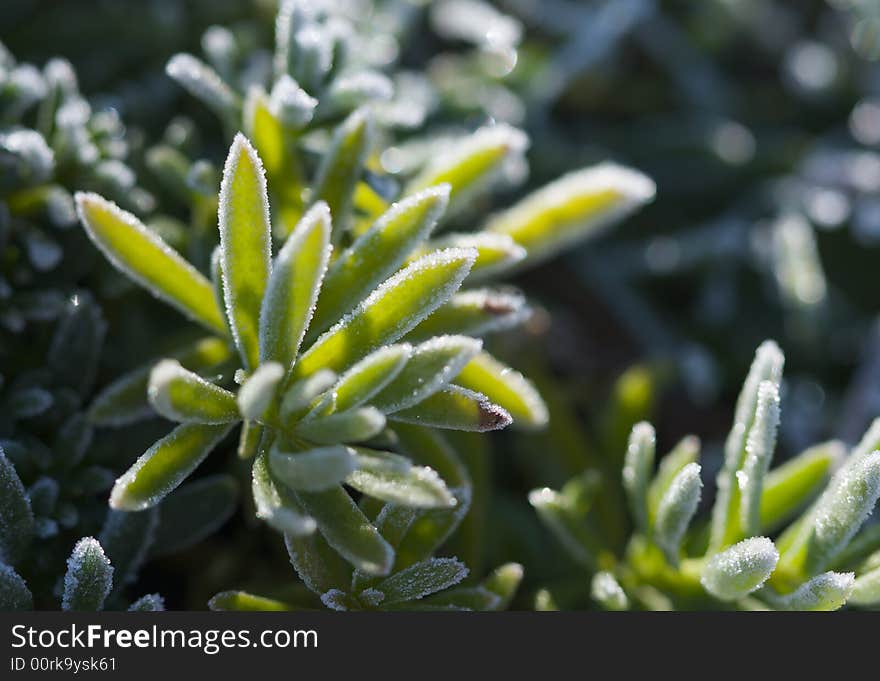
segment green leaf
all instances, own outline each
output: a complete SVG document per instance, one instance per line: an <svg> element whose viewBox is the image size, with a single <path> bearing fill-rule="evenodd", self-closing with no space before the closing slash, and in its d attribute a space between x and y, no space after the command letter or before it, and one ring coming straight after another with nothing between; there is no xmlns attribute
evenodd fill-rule
<svg viewBox="0 0 880 681"><path fill-rule="evenodd" d="M123 375L103 389L94 400L89 409L89 419L93 424L101 426L122 426L154 414L147 398L149 376L156 362L152 361L147 364ZM217 338L205 338L172 355L184 368L197 373L215 367L232 356L227 342Z"/></svg>
<svg viewBox="0 0 880 681"><path fill-rule="evenodd" d="M526 258L527 251L506 234L482 231L474 233L453 233L431 240L413 256L421 255L425 252L442 248L456 247L461 248L473 248L477 250L477 258L468 278L468 282L484 281L502 274L511 269Z"/></svg>
<svg viewBox="0 0 880 681"><path fill-rule="evenodd" d="M528 139L523 132L504 124L482 127L475 132L453 143L443 152L437 155L409 184L405 193L409 194L423 188L445 183L450 184L450 213L454 213L495 178L510 157L523 154L528 146Z"/></svg>
<svg viewBox="0 0 880 681"><path fill-rule="evenodd" d="M681 543L688 526L697 510L700 498L702 483L700 476L700 464L690 463L684 466L672 481L660 501L653 529L653 538L663 551L670 564L677 565Z"/></svg>
<svg viewBox="0 0 880 681"><path fill-rule="evenodd" d="M530 491L528 498L529 502L537 512L540 519L574 559L589 569L595 568L597 558L603 547L602 541L587 521L585 511L573 504L571 500L554 490L547 488L542 488Z"/></svg>
<svg viewBox="0 0 880 681"><path fill-rule="evenodd" d="M337 379L336 373L327 369L320 369L314 373L304 378L294 382L287 389L282 399L279 412L282 423L288 424L306 411L319 396L333 386Z"/></svg>
<svg viewBox="0 0 880 681"><path fill-rule="evenodd" d="M269 362L260 365L241 387L236 398L237 402L237 409L245 420L264 422L271 418L272 408L275 403L279 386L284 378L285 370L283 366L277 362Z"/></svg>
<svg viewBox="0 0 880 681"><path fill-rule="evenodd" d="M743 532L748 535L754 535L760 531L760 511L764 482L775 448L777 431L779 423L779 392L777 387L772 381L763 381L759 387L755 416L747 438L745 459L738 477L739 488L741 497L740 508L740 521Z"/></svg>
<svg viewBox="0 0 880 681"><path fill-rule="evenodd" d="M829 471L833 464L843 458L845 450L840 441L833 441L812 447L773 470L767 475L761 500L760 515L762 532L771 532L778 529L809 501L816 497L829 480Z"/></svg>
<svg viewBox="0 0 880 681"><path fill-rule="evenodd" d="M316 492L329 489L341 482L356 468L355 451L347 446L336 445L295 452L285 451L277 441L270 450L269 463L272 474L292 490Z"/></svg>
<svg viewBox="0 0 880 681"><path fill-rule="evenodd" d="M158 522L158 514L155 508L140 512L108 511L98 540L114 570L114 583L111 592L114 596L120 593L127 584L135 579L146 557L153 540Z"/></svg>
<svg viewBox="0 0 880 681"><path fill-rule="evenodd" d="M225 163L221 182L218 211L224 298L234 340L246 368L253 369L259 364L259 326L260 310L271 269L271 230L267 189L262 163L250 142L240 133L235 137Z"/></svg>
<svg viewBox="0 0 880 681"><path fill-rule="evenodd" d="M450 385L425 399L415 406L390 414L389 419L420 425L459 430L481 432L502 429L511 424L512 418L506 410L490 401L485 395L454 385Z"/></svg>
<svg viewBox="0 0 880 681"><path fill-rule="evenodd" d="M258 517L289 538L310 535L316 530L316 522L306 515L295 496L282 485L276 484L271 475L267 454L261 451L256 457L252 470L252 491Z"/></svg>
<svg viewBox="0 0 880 681"><path fill-rule="evenodd" d="M482 586L462 587L453 588L417 601L399 604L394 604L388 609L426 611L493 611L503 609L501 598L490 590Z"/></svg>
<svg viewBox="0 0 880 681"><path fill-rule="evenodd" d="M380 218L334 261L328 271L308 336L312 340L368 295L381 282L395 272L414 248L425 240L444 211L448 201L448 187L440 186L427 189L395 203Z"/></svg>
<svg viewBox="0 0 880 681"><path fill-rule="evenodd" d="M822 570L833 562L857 532L872 511L880 495L880 450L868 454L856 453L842 466L816 504L812 525L813 531L806 551L805 566L808 573L814 573Z"/></svg>
<svg viewBox="0 0 880 681"><path fill-rule="evenodd" d="M402 370L389 384L370 400L370 404L387 413L393 413L416 405L448 385L460 372L465 365L481 350L482 342L465 336L439 336L414 347L410 358Z"/></svg>
<svg viewBox="0 0 880 681"><path fill-rule="evenodd" d="M202 61L187 53L177 53L169 60L166 66L166 73L193 96L198 99L210 109L228 125L232 124L236 118L240 105L239 98L214 70Z"/></svg>
<svg viewBox="0 0 880 681"><path fill-rule="evenodd" d="M211 535L228 521L235 511L238 499L238 485L234 477L222 474L209 476L181 486L167 497L160 507L159 522L150 551L152 556L168 555L187 549Z"/></svg>
<svg viewBox="0 0 880 681"><path fill-rule="evenodd" d="M342 487L338 487L322 492L297 492L297 496L306 512L316 520L320 531L327 543L358 569L370 575L385 575L390 572L394 561L394 551L364 515Z"/></svg>
<svg viewBox="0 0 880 681"><path fill-rule="evenodd" d="M156 234L143 225L136 217L96 194L79 192L75 196L79 217L89 237L114 267L188 317L225 337L227 331L223 316L215 298L211 282L200 273Z"/></svg>
<svg viewBox="0 0 880 681"><path fill-rule="evenodd" d="M334 225L333 243L338 244L349 222L354 192L372 143L373 125L367 109L359 109L351 114L335 131L330 147L323 156L314 183L314 201L324 200L329 206Z"/></svg>
<svg viewBox="0 0 880 681"><path fill-rule="evenodd" d="M611 611L622 611L629 610L629 600L625 592L613 574L607 571L600 571L595 574L591 582L591 597L596 601L605 609Z"/></svg>
<svg viewBox="0 0 880 681"><path fill-rule="evenodd" d="M868 572L858 576L853 585L850 598L848 602L853 605L870 607L880 604L880 566Z"/></svg>
<svg viewBox="0 0 880 681"><path fill-rule="evenodd" d="M360 448L356 448L356 468L347 477L346 482L355 489L365 494L397 505L422 508L450 508L456 505L456 501L437 472L428 467L413 466L409 460L399 455Z"/></svg>
<svg viewBox="0 0 880 681"><path fill-rule="evenodd" d="M629 438L622 475L623 486L626 492L635 524L644 535L649 533L647 499L648 487L653 470L655 455L655 434L653 426L646 422L640 422L633 427Z"/></svg>
<svg viewBox="0 0 880 681"><path fill-rule="evenodd" d="M649 523L652 527L660 501L677 475L687 464L696 462L699 458L700 448L700 439L692 435L685 437L665 456L661 459L657 472L649 486L647 496Z"/></svg>
<svg viewBox="0 0 880 681"><path fill-rule="evenodd" d="M481 586L498 597L499 601L492 609L497 610L504 610L508 608L522 581L524 574L523 566L517 563L507 563L498 567L483 581Z"/></svg>
<svg viewBox="0 0 880 681"><path fill-rule="evenodd" d="M378 287L348 315L325 333L303 354L294 369L294 375L300 377L309 375L320 369L343 370L374 349L397 340L446 301L457 290L473 263L475 252L461 249L450 249L423 257L397 273Z"/></svg>
<svg viewBox="0 0 880 681"><path fill-rule="evenodd" d="M367 402L399 374L411 356L413 347L406 343L382 347L368 355L343 374L333 388L335 396L335 410L346 411Z"/></svg>
<svg viewBox="0 0 880 681"><path fill-rule="evenodd" d="M77 542L67 562L67 569L63 584L62 609L66 611L100 611L111 589L114 571L99 542L91 537L84 537Z"/></svg>
<svg viewBox="0 0 880 681"><path fill-rule="evenodd" d="M704 566L701 577L701 582L708 592L720 600L729 601L737 600L760 588L774 570L779 560L779 554L771 540L765 537L751 537L736 544L726 550L711 557Z"/></svg>
<svg viewBox="0 0 880 681"><path fill-rule="evenodd" d="M740 494L738 477L746 457L747 437L754 421L758 400L759 389L762 382L769 381L779 388L784 361L784 356L775 341L765 341L757 350L753 361L738 398L735 410L734 423L725 443L724 462L717 478L717 492L712 514L710 545L712 552L717 551L734 542L743 536L740 520Z"/></svg>
<svg viewBox="0 0 880 681"><path fill-rule="evenodd" d="M113 509L132 511L142 510L155 505L178 486L196 468L231 429L232 425L184 424L176 427L173 431L150 447L116 482L111 493L110 504Z"/></svg>
<svg viewBox="0 0 880 681"><path fill-rule="evenodd" d="M285 543L291 563L300 578L308 589L320 596L334 589L347 590L352 583L352 568L325 540L320 533L314 532L304 536L285 535Z"/></svg>
<svg viewBox="0 0 880 681"><path fill-rule="evenodd" d="M607 163L563 176L531 194L521 201L489 221L486 230L493 233L508 235L517 243L525 248L528 254L524 263L531 265L549 258L566 248L621 220L654 198L656 187L652 180L637 171Z"/></svg>
<svg viewBox="0 0 880 681"><path fill-rule="evenodd" d="M474 336L482 336L495 332L511 329L523 323L531 316L532 312L525 299L519 292L512 290L478 289L458 292L444 305L417 326L406 338L412 341L420 341L446 334L460 334Z"/></svg>
<svg viewBox="0 0 880 681"><path fill-rule="evenodd" d="M25 581L10 565L0 562L0 611L28 611L33 609L33 597Z"/></svg>
<svg viewBox="0 0 880 681"><path fill-rule="evenodd" d="M810 579L793 592L781 597L773 598L772 603L777 609L799 611L832 611L841 608L854 590L855 577L853 573L825 572Z"/></svg>
<svg viewBox="0 0 880 681"><path fill-rule="evenodd" d="M415 564L379 582L375 587L385 595L383 606L409 601L417 600L457 584L467 576L468 570L464 564L453 558L431 558Z"/></svg>
<svg viewBox="0 0 880 681"><path fill-rule="evenodd" d="M222 424L238 421L239 417L235 396L230 392L207 381L198 375L183 368L177 360L165 359L156 364L150 374L148 388L148 398L150 403L159 414L173 421L188 423Z"/></svg>
<svg viewBox="0 0 880 681"><path fill-rule="evenodd" d="M250 421L244 421L239 435L239 441L237 447L237 457L242 460L247 460L256 456L264 430L264 426L256 422Z"/></svg>
<svg viewBox="0 0 880 681"><path fill-rule="evenodd" d="M261 362L278 361L287 371L292 367L313 313L330 255L330 214L326 204L320 201L310 209L293 230L276 258L263 300L259 323L260 357Z"/></svg>
<svg viewBox="0 0 880 681"><path fill-rule="evenodd" d="M273 611L288 611L292 608L282 601L237 590L230 590L215 594L208 602L208 608L212 611L262 612Z"/></svg>
<svg viewBox="0 0 880 681"><path fill-rule="evenodd" d="M296 427L297 434L311 441L323 444L331 444L351 442L362 442L368 440L377 435L384 429L386 422L384 414L374 407L363 407L334 413L330 415L304 419Z"/></svg>
<svg viewBox="0 0 880 681"><path fill-rule="evenodd" d="M29 498L12 462L8 459L2 446L0 446L0 562L14 567L23 557L34 535L35 521Z"/></svg>
<svg viewBox="0 0 880 681"><path fill-rule="evenodd" d="M547 424L549 417L546 405L534 386L522 374L498 361L487 352L481 352L464 367L456 379L457 384L467 389L483 394L491 401L509 412L517 427L532 429L542 428Z"/></svg>

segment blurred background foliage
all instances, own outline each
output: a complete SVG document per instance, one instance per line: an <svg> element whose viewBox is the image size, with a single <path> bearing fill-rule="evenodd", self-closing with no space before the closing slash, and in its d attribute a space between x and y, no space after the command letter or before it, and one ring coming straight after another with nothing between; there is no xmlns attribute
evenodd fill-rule
<svg viewBox="0 0 880 681"><path fill-rule="evenodd" d="M638 168L658 182L656 202L606 235L520 277L520 283L541 306L523 334L496 339L491 349L534 379L551 407L551 427L543 433L456 437L478 487L472 516L448 548L472 565L475 576L508 559L524 563L527 576L515 606L529 608L536 588L552 583L555 593L571 592L570 606L587 606L587 578L541 528L525 497L534 486L558 486L588 466L607 474L600 509L629 533L618 475L631 425L651 416L662 450L698 422L707 481L714 478L735 394L757 344L774 337L788 354L779 460L830 436L854 442L880 408L880 339L874 263L880 255L880 26L880 8L869 0L706 0L696 3L679 0L499 0L491 4L461 0L341 0L357 18L377 57L427 74L439 97L431 115L433 123L472 130L492 119L522 127L531 139L527 182L497 192L472 212L486 212L574 168L610 159ZM175 52L211 53L210 26L227 26L237 38L236 74L259 68L270 53L276 4L273 0L69 0L4 0L0 9L0 40L19 61L41 65L58 54L70 60L95 111L113 111L124 124L143 215L161 205L155 224L166 235L197 219L176 199L149 163L149 148L164 142L219 166L228 145L219 124L165 74L165 64ZM240 516L191 549L148 563L140 591L162 590L170 608L202 608L210 595L231 585L266 593L265 584L296 586L283 547L276 537ZM105 341L98 383L165 350L144 344L167 314L140 293L125 290L116 275L96 265L74 276L74 286L93 290L115 335ZM148 426L111 441L134 457L154 434ZM382 163L399 166L414 151L403 144Z"/></svg>

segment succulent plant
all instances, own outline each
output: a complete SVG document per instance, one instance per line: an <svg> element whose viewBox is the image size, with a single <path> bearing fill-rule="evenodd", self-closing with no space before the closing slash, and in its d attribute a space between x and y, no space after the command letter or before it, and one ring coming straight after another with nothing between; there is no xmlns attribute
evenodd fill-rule
<svg viewBox="0 0 880 681"><path fill-rule="evenodd" d="M776 344L770 340L760 345L737 402L734 424L726 441L711 518L706 522L696 519L702 491L699 439L688 435L655 466L655 435L652 425L643 421L632 429L621 477L631 510L633 533L624 551L618 555L609 550L591 508L602 476L589 470L557 492L547 488L534 490L529 498L541 518L580 564L592 573L591 595L600 607L608 609L733 609L834 610L846 604L870 606L880 601L876 573L880 536L876 522L861 529L880 496L880 420L875 421L851 452L838 440L816 445L771 471L780 416L780 387L784 357ZM551 607L552 595L548 591L541 596L543 607Z"/></svg>

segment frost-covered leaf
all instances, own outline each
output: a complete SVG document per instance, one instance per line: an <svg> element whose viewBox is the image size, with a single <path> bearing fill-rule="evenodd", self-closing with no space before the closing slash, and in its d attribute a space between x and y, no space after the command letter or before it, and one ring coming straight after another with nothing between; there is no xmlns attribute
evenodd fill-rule
<svg viewBox="0 0 880 681"><path fill-rule="evenodd" d="M764 482L775 448L777 431L779 423L779 406L780 400L778 388L772 381L764 381L759 386L755 416L746 441L746 456L741 469L737 474L737 479L741 498L740 505L740 521L743 531L750 536L760 531L760 511Z"/></svg>
<svg viewBox="0 0 880 681"><path fill-rule="evenodd" d="M294 376L306 376L320 369L343 370L377 347L397 340L446 301L457 290L473 263L475 252L471 250L451 249L432 254L419 259L387 280L376 289L350 313L320 337L302 356L294 369Z"/></svg>
<svg viewBox="0 0 880 681"><path fill-rule="evenodd" d="M444 334L461 334L473 336L482 336L489 333L511 329L525 322L533 314L523 295L513 290L478 289L458 292L444 305L417 326L406 338L412 341L420 341Z"/></svg>
<svg viewBox="0 0 880 681"><path fill-rule="evenodd" d="M573 558L583 565L590 569L594 568L597 557L602 549L602 541L586 519L586 511L574 504L570 499L556 491L548 488L534 489L529 494L528 499L542 521Z"/></svg>
<svg viewBox="0 0 880 681"><path fill-rule="evenodd" d="M257 421L264 422L270 417L270 413L276 398L278 389L285 375L285 369L279 362L269 362L260 365L241 387L236 397L238 410L243 418L248 421Z"/></svg>
<svg viewBox="0 0 880 681"><path fill-rule="evenodd" d="M313 442L327 444L354 442L362 442L368 440L377 435L384 429L386 422L384 414L374 407L360 407L344 411L339 411L326 416L319 416L302 420L296 427L297 434Z"/></svg>
<svg viewBox="0 0 880 681"><path fill-rule="evenodd" d="M212 611L264 612L269 611L288 611L292 608L282 601L237 590L230 590L215 594L208 602L208 608Z"/></svg>
<svg viewBox="0 0 880 681"><path fill-rule="evenodd" d="M760 516L762 531L769 532L777 529L808 502L818 495L829 479L829 472L834 463L841 460L846 452L842 442L833 441L812 447L769 472L765 480L763 493L761 497Z"/></svg>
<svg viewBox="0 0 880 681"><path fill-rule="evenodd" d="M91 240L116 268L142 286L195 321L222 335L228 334L210 282L154 232L145 227L135 216L96 194L79 192L75 197L80 220Z"/></svg>
<svg viewBox="0 0 880 681"><path fill-rule="evenodd" d="M701 582L708 592L721 600L730 601L739 599L758 589L768 578L775 568L779 559L779 553L771 540L765 537L751 537L732 546L726 550L711 557L702 569Z"/></svg>
<svg viewBox="0 0 880 681"><path fill-rule="evenodd" d="M406 194L428 187L448 182L450 189L450 212L454 212L462 206L476 193L487 186L501 170L504 164L510 157L523 154L528 146L528 137L522 132L503 123L482 128L452 144L443 152L437 155L408 185Z"/></svg>
<svg viewBox="0 0 880 681"><path fill-rule="evenodd" d="M654 521L660 501L677 475L687 464L698 462L701 444L699 438L691 435L682 438L670 452L661 459L657 472L649 486L647 495L649 522L652 526Z"/></svg>
<svg viewBox="0 0 880 681"><path fill-rule="evenodd" d="M724 462L717 478L717 493L712 515L710 546L715 552L738 540L743 534L740 524L740 493L738 473L740 473L747 454L747 437L754 421L758 400L758 394L761 383L767 380L779 389L784 361L784 356L775 341L765 341L757 350L755 356L736 403L734 423L725 443Z"/></svg>
<svg viewBox="0 0 880 681"><path fill-rule="evenodd" d="M363 358L343 374L333 388L335 397L334 408L339 411L346 411L367 402L399 374L411 356L413 348L408 344L404 343L382 347Z"/></svg>
<svg viewBox="0 0 880 681"><path fill-rule="evenodd" d="M127 610L130 612L161 612L165 610L165 605L164 598L158 593L144 595L132 603Z"/></svg>
<svg viewBox="0 0 880 681"><path fill-rule="evenodd" d="M220 190L218 215L225 308L231 325L232 335L246 368L253 369L259 364L259 327L260 309L271 270L271 231L267 188L262 162L250 142L242 134L237 134L225 162Z"/></svg>
<svg viewBox="0 0 880 681"><path fill-rule="evenodd" d="M394 550L382 537L342 487L337 487L321 492L298 492L297 497L300 501L305 512L314 518L320 531L327 543L359 570L372 575L385 575L389 573L394 563Z"/></svg>
<svg viewBox="0 0 880 681"><path fill-rule="evenodd" d="M277 441L271 449L269 455L269 465L273 476L293 490L298 490L316 492L329 489L341 482L355 469L355 453L352 448L341 445L335 445L311 449L304 451L285 451Z"/></svg>
<svg viewBox="0 0 880 681"><path fill-rule="evenodd" d="M636 525L643 534L649 533L647 495L653 469L655 456L655 434L653 426L645 421L634 426L629 437L622 474L623 486L627 494L631 512Z"/></svg>
<svg viewBox="0 0 880 681"><path fill-rule="evenodd" d="M301 88L297 82L287 74L283 74L274 84L271 91L269 101L269 108L272 114L286 127L293 129L299 129L304 127L312 120L318 101Z"/></svg>
<svg viewBox="0 0 880 681"><path fill-rule="evenodd" d="M653 529L654 540L662 549L668 561L675 566L678 562L678 556L681 543L690 522L696 512L699 503L702 485L700 474L700 464L690 463L684 466L671 482L659 503Z"/></svg>
<svg viewBox="0 0 880 681"><path fill-rule="evenodd" d="M110 504L113 509L132 511L142 510L155 505L178 486L196 468L231 429L231 425L182 424L153 445L116 481L110 497Z"/></svg>
<svg viewBox="0 0 880 681"><path fill-rule="evenodd" d="M373 136L373 125L367 109L359 109L351 114L335 131L330 147L324 154L315 179L313 200L326 202L329 207L334 226L333 243L339 243L342 234L348 224L355 188L371 145Z"/></svg>
<svg viewBox="0 0 880 681"><path fill-rule="evenodd" d="M12 463L6 455L3 447L0 445L0 562L13 566L21 560L34 535L35 527L35 519L27 493Z"/></svg>
<svg viewBox="0 0 880 681"><path fill-rule="evenodd" d="M547 424L549 417L546 405L531 382L520 373L498 361L487 352L481 352L466 365L456 378L456 384L468 389L482 394L509 413L517 427L530 428L541 428Z"/></svg>
<svg viewBox="0 0 880 681"><path fill-rule="evenodd" d="M91 537L85 537L78 541L67 561L67 569L63 584L62 609L68 611L98 611L102 609L112 586L114 571L99 542Z"/></svg>
<svg viewBox="0 0 880 681"><path fill-rule="evenodd" d="M147 394L150 374L155 364L151 362L121 376L102 390L93 401L88 412L90 421L99 426L122 426L146 417L153 413L148 401ZM231 354L228 344L223 340L216 338L204 338L172 356L185 368L197 373L216 366L230 358Z"/></svg>
<svg viewBox="0 0 880 681"><path fill-rule="evenodd" d="M235 478L229 475L212 475L181 486L167 497L159 508L159 521L150 550L150 555L157 556L179 552L188 548L209 536L226 523L235 511L238 498L238 486Z"/></svg>
<svg viewBox="0 0 880 681"><path fill-rule="evenodd" d="M230 87L217 73L214 69L192 55L184 53L180 53L173 56L166 65L166 73L177 82L193 96L198 99L228 124L233 121L240 106L239 98Z"/></svg>
<svg viewBox="0 0 880 681"><path fill-rule="evenodd" d="M445 209L448 199L448 186L430 188L408 197L393 205L365 232L333 262L329 269L317 306L309 337L314 338L362 300L381 282L396 271L412 250L426 238Z"/></svg>
<svg viewBox="0 0 880 681"><path fill-rule="evenodd" d="M357 448L355 470L348 475L346 481L350 486L367 495L398 505L422 508L449 508L455 505L456 501L437 472L428 467L412 465L410 461L404 457L384 452Z"/></svg>
<svg viewBox="0 0 880 681"><path fill-rule="evenodd" d="M468 570L464 564L453 558L432 558L413 565L379 582L375 588L385 594L384 606L419 599L455 585L467 576Z"/></svg>
<svg viewBox="0 0 880 681"><path fill-rule="evenodd" d="M260 362L278 361L286 371L292 367L304 335L309 325L330 255L330 214L326 204L320 201L310 209L293 230L276 258L263 300L259 321Z"/></svg>
<svg viewBox="0 0 880 681"><path fill-rule="evenodd" d="M482 231L474 233L451 233L430 241L424 247L429 250L453 247L477 249L478 256L468 278L468 282L484 281L501 274L510 269L526 258L527 251L506 234Z"/></svg>
<svg viewBox="0 0 880 681"><path fill-rule="evenodd" d="M189 423L221 424L240 420L235 397L232 393L209 382L194 373L187 370L176 360L167 359L159 362L150 373L148 388L149 402L159 414L173 421Z"/></svg>
<svg viewBox="0 0 880 681"><path fill-rule="evenodd" d="M0 611L28 611L33 609L33 597L24 579L10 566L0 561Z"/></svg>
<svg viewBox="0 0 880 681"><path fill-rule="evenodd" d="M438 336L413 348L410 358L399 374L377 394L370 399L370 404L387 413L394 413L418 404L453 381L466 364L481 350L482 344L479 340L463 336Z"/></svg>
<svg viewBox="0 0 880 681"><path fill-rule="evenodd" d="M285 542L290 560L297 574L308 589L320 596L332 590L347 590L352 583L353 567L338 554L317 531L300 537L285 534Z"/></svg>
<svg viewBox="0 0 880 681"><path fill-rule="evenodd" d="M854 589L855 578L853 573L825 572L812 578L800 586L793 592L784 596L772 599L773 605L780 609L799 611L835 611L844 605Z"/></svg>
<svg viewBox="0 0 880 681"><path fill-rule="evenodd" d="M863 606L875 606L880 604L880 566L857 577L853 585L850 598L848 602L854 605Z"/></svg>
<svg viewBox="0 0 880 681"><path fill-rule="evenodd" d="M114 570L114 581L111 593L116 595L125 587L127 583L134 580L143 563L152 544L158 522L158 511L154 508L138 512L129 512L113 510L108 511L98 540Z"/></svg>
<svg viewBox="0 0 880 681"><path fill-rule="evenodd" d="M491 402L485 395L451 384L412 407L395 412L388 417L393 420L420 425L457 430L483 432L505 428L513 422L510 414L503 408Z"/></svg>
<svg viewBox="0 0 880 681"><path fill-rule="evenodd" d="M282 399L279 412L282 423L287 423L307 410L319 396L333 386L337 379L336 373L327 369L320 369L312 374L292 383L286 391Z"/></svg>
<svg viewBox="0 0 880 681"><path fill-rule="evenodd" d="M500 601L491 609L500 610L505 610L511 603L522 581L524 574L524 567L518 563L506 563L493 570L483 581L481 586L498 597Z"/></svg>
<svg viewBox="0 0 880 681"><path fill-rule="evenodd" d="M282 485L277 485L272 478L267 455L262 451L255 459L252 471L252 490L257 517L264 521L289 538L309 535L316 530L316 522L305 514L294 495Z"/></svg>
<svg viewBox="0 0 880 681"><path fill-rule="evenodd" d="M640 172L609 163L603 164L568 174L539 189L512 207L490 220L486 231L508 235L528 252L526 263L532 264L553 256L561 250L620 220L654 198L656 188L654 182Z"/></svg>
<svg viewBox="0 0 880 681"><path fill-rule="evenodd" d="M499 595L482 586L452 588L416 601L391 605L388 609L401 610L428 611L450 611L454 612L461 611L493 611L502 609L502 601Z"/></svg>
<svg viewBox="0 0 880 681"><path fill-rule="evenodd" d="M613 574L607 571L600 571L595 574L591 582L591 597L599 603L604 609L614 611L624 611L629 609L629 599L621 586Z"/></svg>
<svg viewBox="0 0 880 681"><path fill-rule="evenodd" d="M816 505L812 523L812 534L806 550L805 565L808 572L815 573L830 565L857 532L873 509L880 495L880 450L866 454L856 453L842 466Z"/></svg>

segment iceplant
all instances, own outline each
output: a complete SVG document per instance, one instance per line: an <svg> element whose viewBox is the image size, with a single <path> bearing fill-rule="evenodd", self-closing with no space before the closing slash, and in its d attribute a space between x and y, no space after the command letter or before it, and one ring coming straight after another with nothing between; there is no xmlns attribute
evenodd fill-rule
<svg viewBox="0 0 880 681"><path fill-rule="evenodd" d="M590 513L591 502L601 481L591 470L557 491L546 488L532 491L529 499L541 518L578 562L593 574L590 588L593 599L605 609L732 609L833 610L845 605L870 606L880 605L880 526L875 523L861 529L880 497L880 419L876 420L849 454L842 443L834 441L815 446L774 469L770 470L780 416L779 395L784 357L777 345L769 340L759 347L737 402L734 423L725 444L723 465L717 477L717 493L709 522L695 520L702 491L698 438L687 436L655 466L655 434L651 425L643 421L632 429L621 477L631 510L634 532L622 556L609 552ZM540 599L543 608L552 607L552 593L544 591Z"/></svg>

